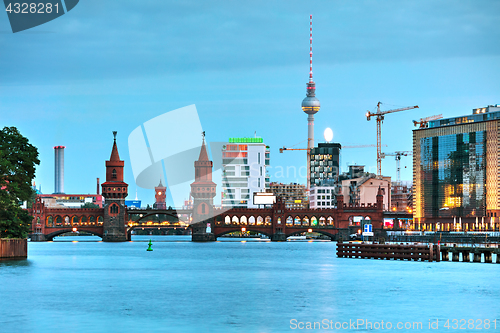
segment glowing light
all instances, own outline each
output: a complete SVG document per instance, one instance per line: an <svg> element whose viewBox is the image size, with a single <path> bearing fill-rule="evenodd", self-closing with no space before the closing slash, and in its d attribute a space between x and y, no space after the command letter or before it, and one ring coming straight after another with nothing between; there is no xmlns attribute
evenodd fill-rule
<svg viewBox="0 0 500 333"><path fill-rule="evenodd" d="M313 231L310 227L308 230L308 233L312 233Z"/></svg>
<svg viewBox="0 0 500 333"><path fill-rule="evenodd" d="M246 232L246 228L244 227L242 227L241 230L242 232Z"/></svg>
<svg viewBox="0 0 500 333"><path fill-rule="evenodd" d="M324 132L324 138L326 142L330 143L333 139L333 132L331 128L326 128Z"/></svg>
<svg viewBox="0 0 500 333"><path fill-rule="evenodd" d="M72 230L73 232L77 232L77 228L75 226Z"/></svg>

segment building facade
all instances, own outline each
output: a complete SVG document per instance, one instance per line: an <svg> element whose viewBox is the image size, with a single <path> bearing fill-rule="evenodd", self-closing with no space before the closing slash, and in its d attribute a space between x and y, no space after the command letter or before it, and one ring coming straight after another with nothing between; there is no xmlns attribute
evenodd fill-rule
<svg viewBox="0 0 500 333"><path fill-rule="evenodd" d="M354 206L360 206L369 204L377 194L381 194L383 197L383 211L389 211L391 206L391 177L382 177L382 179L378 179L375 174L369 174L368 176L357 178L344 180L341 182L342 186L342 193L344 197L344 202Z"/></svg>
<svg viewBox="0 0 500 333"><path fill-rule="evenodd" d="M335 193L337 186L333 185L329 186L315 186L311 188L310 193L309 199L310 203L310 209L321 208L336 208L336 202Z"/></svg>
<svg viewBox="0 0 500 333"><path fill-rule="evenodd" d="M500 213L500 197L499 193L500 173L499 153L500 127L500 105L491 105L487 107L474 109L472 115L430 121L427 128L413 130L413 208L415 227L426 230L477 230L498 228Z"/></svg>
<svg viewBox="0 0 500 333"><path fill-rule="evenodd" d="M310 153L310 174L311 188L315 186L332 185L336 180L339 174L339 164L341 145L338 143L319 143L317 147L313 148Z"/></svg>
<svg viewBox="0 0 500 333"><path fill-rule="evenodd" d="M286 184L278 183L272 182L274 183L270 183L270 189L272 193L278 197L281 197L287 209L304 209L308 208L309 201L306 192L306 185L294 183Z"/></svg>
<svg viewBox="0 0 500 333"><path fill-rule="evenodd" d="M223 165L222 182L222 207L230 208L235 207L258 208L253 203L253 195L257 192L265 192L269 187L269 177L266 169L270 164L270 154L269 147L264 144L262 138L230 138L228 143L223 145L222 152Z"/></svg>

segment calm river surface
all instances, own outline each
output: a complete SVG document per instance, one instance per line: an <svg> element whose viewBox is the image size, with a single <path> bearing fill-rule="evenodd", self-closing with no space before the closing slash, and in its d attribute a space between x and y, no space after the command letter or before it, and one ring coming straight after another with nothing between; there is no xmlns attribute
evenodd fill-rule
<svg viewBox="0 0 500 333"><path fill-rule="evenodd" d="M306 331L307 322L322 322L324 330L316 326L316 331L371 331L364 325L347 327L348 321L369 320L373 325L390 322L393 326L391 330L373 327L373 331L395 331L397 323L422 322L422 328L401 329L400 332L478 332L500 332L500 264L450 262L430 263L351 259L338 259L334 242L291 241L282 243L232 240L210 243L192 243L189 236L134 236L133 242L111 243L91 241L92 237L59 237L53 242L29 243L29 259L21 261L0 261L0 332L279 332ZM474 319L474 325L465 324L454 331L451 320L449 329L443 327L447 319ZM491 322L489 331L479 320L497 320L496 331ZM147 242L151 237L154 251L146 252ZM439 329L429 329L429 321L438 322Z"/></svg>

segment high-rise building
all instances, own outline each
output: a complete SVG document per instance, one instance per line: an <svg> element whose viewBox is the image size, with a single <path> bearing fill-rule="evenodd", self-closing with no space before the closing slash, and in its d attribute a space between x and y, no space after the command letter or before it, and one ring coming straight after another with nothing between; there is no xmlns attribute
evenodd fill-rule
<svg viewBox="0 0 500 333"><path fill-rule="evenodd" d="M476 230L498 228L500 213L500 195L499 191L500 175L499 145L500 131L500 105L490 105L486 107L474 109L472 115L430 121L427 128L413 130L413 210L415 227L420 229L445 230Z"/></svg>
<svg viewBox="0 0 500 333"><path fill-rule="evenodd" d="M270 162L270 153L269 148L263 142L263 138L230 138L228 143L223 145L222 152L223 165L222 184L223 193L222 196L222 206L230 208L235 207L257 208L258 206L253 204L253 195L257 192L265 192L269 185L269 176L267 175L266 168Z"/></svg>
<svg viewBox="0 0 500 333"><path fill-rule="evenodd" d="M277 197L281 197L287 209L304 209L308 208L308 198L306 192L306 186L302 184L293 183L287 184L278 183L272 182L274 183L270 183L270 189L273 194Z"/></svg>
<svg viewBox="0 0 500 333"><path fill-rule="evenodd" d="M318 146L312 149L310 155L310 177L311 187L325 185L333 185L339 174L339 160L341 145L338 143L319 143Z"/></svg>

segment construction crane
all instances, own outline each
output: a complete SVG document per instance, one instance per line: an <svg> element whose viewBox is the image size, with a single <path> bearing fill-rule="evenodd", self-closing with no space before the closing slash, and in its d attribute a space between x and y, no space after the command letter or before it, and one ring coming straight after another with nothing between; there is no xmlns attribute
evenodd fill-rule
<svg viewBox="0 0 500 333"><path fill-rule="evenodd" d="M376 147L376 145L372 144L368 145L351 145L341 146L341 149L357 148L361 148ZM290 148L282 147L284 148L279 148L281 154L282 153L286 150L308 150L308 148ZM382 145L386 147L388 146L386 145Z"/></svg>
<svg viewBox="0 0 500 333"><path fill-rule="evenodd" d="M378 101L377 108L377 112L373 113L369 111L367 111L366 115L368 122L372 116L375 117L376 115L377 127L377 177L379 178L382 176L381 171L381 124L384 119L384 115L391 113L408 110L416 108L419 108L418 105L407 107L402 108L383 111L380 111L380 106L382 103Z"/></svg>
<svg viewBox="0 0 500 333"><path fill-rule="evenodd" d="M397 151L393 153L381 153L381 158L385 158L387 156L395 156L396 163L397 169L397 184L399 185L401 180L400 173L400 164L401 156L411 156L413 152L409 151Z"/></svg>
<svg viewBox="0 0 500 333"><path fill-rule="evenodd" d="M443 118L442 114L438 114L440 115L428 116L430 117L421 118L419 121L413 120L414 126L420 125L419 128L427 128L428 126L428 122L431 121L441 119Z"/></svg>

